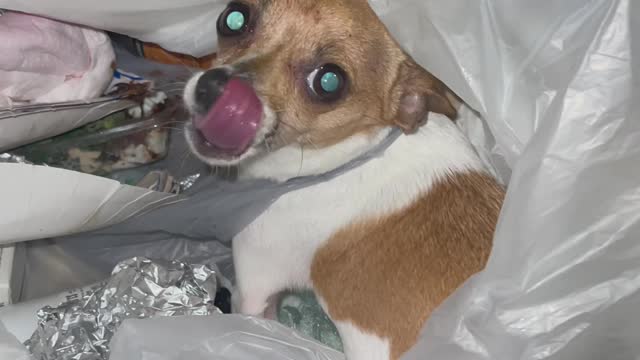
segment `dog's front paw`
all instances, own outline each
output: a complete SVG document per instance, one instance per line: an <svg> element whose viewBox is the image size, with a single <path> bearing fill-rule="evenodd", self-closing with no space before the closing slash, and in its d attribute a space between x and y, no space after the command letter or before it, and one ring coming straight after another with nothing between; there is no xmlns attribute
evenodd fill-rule
<svg viewBox="0 0 640 360"><path fill-rule="evenodd" d="M238 289L234 288L232 291L231 300L231 309L232 313L241 313L240 308L241 310L241 305L242 301L240 293Z"/></svg>
<svg viewBox="0 0 640 360"><path fill-rule="evenodd" d="M240 305L240 312L245 315L251 316L262 317L264 314L265 310L268 306L267 301L262 299L255 299L249 298L242 301Z"/></svg>
<svg viewBox="0 0 640 360"><path fill-rule="evenodd" d="M235 289L232 295L232 311L235 313L239 313L244 315L251 316L262 317L264 313L268 306L267 297L263 296L257 296L253 294L247 296L241 292L237 289Z"/></svg>
<svg viewBox="0 0 640 360"><path fill-rule="evenodd" d="M264 311L262 316L266 319L271 320L277 321L277 314L280 297L276 295L274 295L268 299L267 306Z"/></svg>

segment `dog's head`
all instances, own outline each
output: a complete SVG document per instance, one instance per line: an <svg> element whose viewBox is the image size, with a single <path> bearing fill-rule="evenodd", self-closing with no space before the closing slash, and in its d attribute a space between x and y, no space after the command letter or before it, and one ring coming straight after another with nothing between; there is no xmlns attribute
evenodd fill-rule
<svg viewBox="0 0 640 360"><path fill-rule="evenodd" d="M244 165L256 167L255 175L280 179L323 172L339 166L364 152L380 139L380 131L397 125L407 133L415 131L427 117L429 110L454 118L457 112L447 97L447 89L444 84L414 62L397 44L365 0L239 0L231 2L218 20L219 53L217 66L192 78L185 88L185 102L193 117L187 132L187 138L192 150L199 158L213 166Z"/></svg>

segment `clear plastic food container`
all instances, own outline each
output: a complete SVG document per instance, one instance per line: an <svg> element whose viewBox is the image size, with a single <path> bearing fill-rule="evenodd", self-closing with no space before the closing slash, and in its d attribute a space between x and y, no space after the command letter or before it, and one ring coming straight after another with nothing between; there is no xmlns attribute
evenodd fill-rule
<svg viewBox="0 0 640 360"><path fill-rule="evenodd" d="M177 127L176 122L184 117L179 116L182 112L176 99L168 99L162 104L156 105L149 116L137 117L133 116L131 111L121 111L95 122L58 136L25 146L12 151L13 154L23 156L29 161L35 164L44 164L95 175L106 176L115 171L135 168L153 163L164 158L168 151L171 129Z"/></svg>

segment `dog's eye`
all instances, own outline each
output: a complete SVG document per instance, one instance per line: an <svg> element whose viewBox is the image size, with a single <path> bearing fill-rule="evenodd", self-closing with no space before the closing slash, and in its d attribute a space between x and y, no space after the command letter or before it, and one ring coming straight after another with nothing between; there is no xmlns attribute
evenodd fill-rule
<svg viewBox="0 0 640 360"><path fill-rule="evenodd" d="M237 2L232 2L222 13L218 20L217 26L219 34L226 36L234 36L243 34L247 30L250 19L250 9L247 5Z"/></svg>
<svg viewBox="0 0 640 360"><path fill-rule="evenodd" d="M347 79L344 71L338 66L334 64L326 64L316 69L309 74L307 81L309 87L313 95L324 101L335 101L341 98L344 94Z"/></svg>

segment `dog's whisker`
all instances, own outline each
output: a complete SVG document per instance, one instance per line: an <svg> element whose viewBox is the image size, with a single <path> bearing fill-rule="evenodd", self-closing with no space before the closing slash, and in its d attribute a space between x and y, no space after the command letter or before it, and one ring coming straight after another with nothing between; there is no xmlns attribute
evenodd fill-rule
<svg viewBox="0 0 640 360"><path fill-rule="evenodd" d="M298 133L302 133L301 132L298 128L293 125L292 125L285 121L280 119L279 122L284 125L290 128Z"/></svg>
<svg viewBox="0 0 640 360"><path fill-rule="evenodd" d="M272 153L273 151L271 144L269 140L270 139L265 139L265 142L264 143L268 153Z"/></svg>
<svg viewBox="0 0 640 360"><path fill-rule="evenodd" d="M180 94L184 91L184 85L176 85L174 86L156 87L155 90L162 91L162 92L167 93L173 96L173 95Z"/></svg>
<svg viewBox="0 0 640 360"><path fill-rule="evenodd" d="M176 58L176 59L180 64L182 66L186 69L193 75L195 75L196 71L181 59L180 58Z"/></svg>
<svg viewBox="0 0 640 360"><path fill-rule="evenodd" d="M302 144L300 144L300 154L301 152L300 158L300 162L297 177L299 177L302 172L304 159L304 145Z"/></svg>
<svg viewBox="0 0 640 360"><path fill-rule="evenodd" d="M189 123L188 121L182 120L170 120L166 121L162 121L162 124L183 124L188 125Z"/></svg>
<svg viewBox="0 0 640 360"><path fill-rule="evenodd" d="M165 83L158 85L155 86L155 88L160 89L171 87L182 86L186 85L188 83L185 81L181 82L175 82Z"/></svg>
<svg viewBox="0 0 640 360"><path fill-rule="evenodd" d="M185 130L184 128L175 127L167 126L159 126L154 128L154 129L165 130L172 130L182 132L186 131Z"/></svg>
<svg viewBox="0 0 640 360"><path fill-rule="evenodd" d="M184 155L182 156L181 163L178 173L181 174L187 161L189 158L189 157L193 156L193 155L190 150L186 150Z"/></svg>
<svg viewBox="0 0 640 360"><path fill-rule="evenodd" d="M313 142L309 139L305 139L307 140L303 143L306 143L314 147L315 150L320 150L320 147L319 147Z"/></svg>

